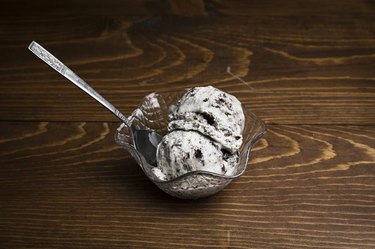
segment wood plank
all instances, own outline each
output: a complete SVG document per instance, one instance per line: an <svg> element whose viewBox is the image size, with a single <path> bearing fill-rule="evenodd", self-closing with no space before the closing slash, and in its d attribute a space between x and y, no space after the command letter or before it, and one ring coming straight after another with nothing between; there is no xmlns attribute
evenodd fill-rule
<svg viewBox="0 0 375 249"><path fill-rule="evenodd" d="M375 244L375 126L270 125L268 135L254 148L248 169L244 175L230 184L225 190L212 197L196 201L183 201L172 198L163 193L147 180L128 153L114 144L113 133L117 123L23 122L0 122L0 195L0 248L9 248L208 248L374 248Z"/></svg>
<svg viewBox="0 0 375 249"><path fill-rule="evenodd" d="M82 0L70 0L50 2L45 0L32 2L25 0L18 0L14 1L10 0L2 0L1 3L2 7L0 10L0 15L8 17L39 17L43 16L56 17L62 17L68 15L93 15L97 16L116 15L139 16L165 14L172 13L170 4L166 1L154 0L137 0L139 1L125 0L120 1L112 0L103 1L97 0L93 0L89 2ZM15 19L13 22L17 22Z"/></svg>
<svg viewBox="0 0 375 249"><path fill-rule="evenodd" d="M145 3L134 4L134 16L129 16L129 12L118 13L119 6L103 10L104 15L96 12L102 6L97 0L91 9L95 12L76 14L68 10L76 10L80 5L68 7L67 11L50 15L22 15L15 21L12 15L5 15L0 21L0 52L2 56L0 63L0 120L51 121L115 121L114 117L43 64L26 49L31 40L38 40L102 93L125 113L130 114L145 94L152 91L180 89L208 83L237 95L243 103L249 106L269 124L375 124L375 63L374 8L370 1L346 1L339 4L332 2L322 4L315 1L287 1L277 4L268 1L260 3L241 1L227 3L220 1L207 1L205 8L207 15L201 17L189 16L163 15L171 12L171 7L161 7L161 11L138 11ZM232 73L243 79L243 83L227 73L228 66Z"/></svg>
<svg viewBox="0 0 375 249"><path fill-rule="evenodd" d="M375 18L374 2L370 0L320 1L311 0L259 1L178 0L98 1L69 0L56 2L47 1L3 0L0 7L0 248L365 248L375 248ZM42 63L26 49L31 40L37 40L91 84L128 115L146 94L152 91L181 89L209 83L235 95L268 124L268 133L253 150L247 171L216 196L195 201L179 200L168 196L150 182L127 152L114 143L113 134L118 124L113 116Z"/></svg>

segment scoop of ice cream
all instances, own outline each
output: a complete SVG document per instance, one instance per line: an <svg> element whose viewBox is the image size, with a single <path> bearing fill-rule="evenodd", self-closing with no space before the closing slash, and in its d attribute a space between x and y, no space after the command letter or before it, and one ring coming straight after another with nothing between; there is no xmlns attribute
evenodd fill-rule
<svg viewBox="0 0 375 249"><path fill-rule="evenodd" d="M197 131L206 136L207 136L221 144L225 149L233 153L239 149L242 143L242 133L244 126L244 122L245 118L240 101L236 97L211 86L205 87L196 87L189 90L184 95L172 109L171 113L169 116L170 121L167 128L171 131L176 129L185 130L192 130Z"/></svg>
<svg viewBox="0 0 375 249"><path fill-rule="evenodd" d="M224 175L231 175L233 174L239 159L237 153L231 154L226 151L221 149L221 145L197 132L191 131L175 130L164 136L157 150L157 158L158 166L153 169L155 175L162 180L170 180L189 172L199 170L207 171Z"/></svg>

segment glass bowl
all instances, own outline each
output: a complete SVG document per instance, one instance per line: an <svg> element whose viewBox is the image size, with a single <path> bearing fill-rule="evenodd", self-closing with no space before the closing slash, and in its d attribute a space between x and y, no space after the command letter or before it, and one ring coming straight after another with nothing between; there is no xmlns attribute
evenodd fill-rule
<svg viewBox="0 0 375 249"><path fill-rule="evenodd" d="M214 194L221 190L226 186L234 179L240 176L245 172L251 150L255 143L265 134L266 130L265 123L243 105L245 117L245 125L243 133L243 143L239 150L239 164L233 175L223 175L200 170L187 173L171 180L164 181L160 179L153 173L152 168L155 167L147 162L141 153L136 150L131 137L131 131L125 124L121 124L115 133L115 142L127 150L137 162L148 178L158 186L162 190L172 196L184 199L195 199L209 196ZM135 126L141 129L153 130L162 135L167 134L168 115L170 107L176 103L183 95L186 91L178 91L174 92L154 92L146 96L138 107L133 112L129 118Z"/></svg>

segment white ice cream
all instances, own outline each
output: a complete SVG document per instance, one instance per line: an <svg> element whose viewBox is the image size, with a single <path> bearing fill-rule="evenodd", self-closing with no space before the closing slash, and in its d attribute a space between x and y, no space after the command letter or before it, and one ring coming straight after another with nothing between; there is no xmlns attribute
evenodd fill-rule
<svg viewBox="0 0 375 249"><path fill-rule="evenodd" d="M199 170L207 171L224 175L234 175L239 160L238 155L238 150L242 144L242 134L245 119L241 104L237 98L211 86L206 87L195 87L186 92L176 105L171 108L171 112L169 116L170 121L168 125L168 129L170 133L164 136L157 149L157 166L153 170L154 174L159 178L163 180L169 180L189 172Z"/></svg>
<svg viewBox="0 0 375 249"><path fill-rule="evenodd" d="M169 117L170 121L168 128L170 131L178 129L185 130L192 130L197 131L207 136L221 144L226 149L233 153L239 149L242 143L242 133L244 126L244 115L240 101L236 97L211 86L206 87L196 87L189 90L174 107Z"/></svg>
<svg viewBox="0 0 375 249"><path fill-rule="evenodd" d="M171 179L192 171L200 170L212 172L225 175L232 175L238 162L238 154L230 154L224 150L221 150L221 145L197 132L189 131L176 130L164 136L162 141L159 145L157 151L158 167L154 168L154 173L161 179L166 180Z"/></svg>

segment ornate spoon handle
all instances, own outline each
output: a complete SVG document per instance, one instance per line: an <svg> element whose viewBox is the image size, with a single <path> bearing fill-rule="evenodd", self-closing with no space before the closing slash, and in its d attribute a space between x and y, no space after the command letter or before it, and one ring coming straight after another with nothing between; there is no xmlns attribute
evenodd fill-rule
<svg viewBox="0 0 375 249"><path fill-rule="evenodd" d="M122 121L129 127L131 127L131 123L126 116L125 116L116 108L89 85L59 60L35 41L30 43L29 48L30 52L31 51L42 60L78 87L96 100L113 113Z"/></svg>

